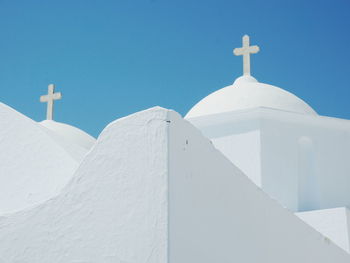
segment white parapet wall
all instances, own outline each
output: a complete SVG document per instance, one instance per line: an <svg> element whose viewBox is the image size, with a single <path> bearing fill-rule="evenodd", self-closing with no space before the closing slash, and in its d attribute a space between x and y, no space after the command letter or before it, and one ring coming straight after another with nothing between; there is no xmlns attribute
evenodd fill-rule
<svg viewBox="0 0 350 263"><path fill-rule="evenodd" d="M349 253L350 251L350 241L349 237L350 233L350 211L346 207L337 208L303 212L296 213L296 215L311 226L334 242Z"/></svg>
<svg viewBox="0 0 350 263"><path fill-rule="evenodd" d="M0 103L0 121L1 125L0 134L0 216L33 207L57 195L62 189L71 179L79 164L77 158L83 156L84 152L80 152L78 148L70 144L63 145L64 142L59 138L54 137L48 130L32 120L4 104Z"/></svg>
<svg viewBox="0 0 350 263"><path fill-rule="evenodd" d="M350 153L350 121L316 115L302 114L267 108L254 108L245 110L220 113L188 119L192 124L202 131L204 135L212 141L215 147L237 166L254 182L270 195L289 209L295 212L350 206L349 176L350 164L348 157Z"/></svg>
<svg viewBox="0 0 350 263"><path fill-rule="evenodd" d="M107 126L98 139L96 144L83 161L69 184L58 196L33 209L20 212L0 218L0 262L53 263L84 262L115 263L194 263L232 262L293 263L297 262L340 263L350 262L350 255L323 236L267 195L225 157L194 127L174 112L160 108L153 108L116 121Z"/></svg>
<svg viewBox="0 0 350 263"><path fill-rule="evenodd" d="M220 262L261 262L266 263L281 262L285 263L316 262L348 262L350 258L346 252L335 245L327 238L303 222L291 212L269 196L213 147L211 142L202 136L200 132L172 112L171 117L169 144L169 254L170 262L199 262L203 263Z"/></svg>

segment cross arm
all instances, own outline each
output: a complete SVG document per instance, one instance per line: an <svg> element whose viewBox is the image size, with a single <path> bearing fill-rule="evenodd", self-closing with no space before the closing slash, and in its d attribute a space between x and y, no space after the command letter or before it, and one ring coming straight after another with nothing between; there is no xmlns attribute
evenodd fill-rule
<svg viewBox="0 0 350 263"><path fill-rule="evenodd" d="M53 99L56 100L63 98L62 97L62 96L61 92L58 92L53 94Z"/></svg>
<svg viewBox="0 0 350 263"><path fill-rule="evenodd" d="M47 102L48 100L48 96L47 95L43 95L41 96L40 97L40 102Z"/></svg>
<svg viewBox="0 0 350 263"><path fill-rule="evenodd" d="M233 51L234 55L238 56L243 54L244 52L244 48L235 48Z"/></svg>
<svg viewBox="0 0 350 263"><path fill-rule="evenodd" d="M260 50L259 46L258 46L254 45L256 46L251 46L250 49L250 53L258 53Z"/></svg>

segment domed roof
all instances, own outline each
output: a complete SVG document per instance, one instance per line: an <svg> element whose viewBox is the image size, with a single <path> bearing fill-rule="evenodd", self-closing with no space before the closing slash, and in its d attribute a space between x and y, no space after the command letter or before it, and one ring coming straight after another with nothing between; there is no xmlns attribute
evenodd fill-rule
<svg viewBox="0 0 350 263"><path fill-rule="evenodd" d="M51 120L45 120L40 122L41 125L54 132L58 135L66 139L68 142L76 144L88 150L92 147L95 142L95 138L94 138L85 132L73 126Z"/></svg>
<svg viewBox="0 0 350 263"><path fill-rule="evenodd" d="M291 93L277 87L263 83L259 83L256 79L249 75L244 75L235 80L233 84L216 91L199 101L187 114L185 118L199 117L200 116L232 111L243 110L253 108L263 107L276 109L303 114L314 115L318 115L309 105L299 98Z"/></svg>

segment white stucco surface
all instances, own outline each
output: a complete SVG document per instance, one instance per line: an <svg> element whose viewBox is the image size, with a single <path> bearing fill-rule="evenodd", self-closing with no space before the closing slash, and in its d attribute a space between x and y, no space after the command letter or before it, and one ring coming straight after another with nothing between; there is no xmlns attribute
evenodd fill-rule
<svg viewBox="0 0 350 263"><path fill-rule="evenodd" d="M190 263L197 262L267 262L271 263L318 262L349 262L350 256L267 195L253 183L188 122L182 119L177 113L161 108L154 108L118 120L107 126L83 161L70 182L58 196L33 209L1 217L0 224L0 262L52 263L59 262L118 262L153 263L176 262Z"/></svg>
<svg viewBox="0 0 350 263"><path fill-rule="evenodd" d="M41 203L58 194L65 185L72 177L78 165L77 159L67 152L68 146L64 149L59 143L59 139L55 140L37 123L4 104L0 104L0 120L1 124L0 135L0 216L5 213L10 213L32 207ZM81 157L82 155L76 151L71 146L71 150Z"/></svg>
<svg viewBox="0 0 350 263"><path fill-rule="evenodd" d="M92 136L81 130L73 126L51 120L45 120L38 123L52 131L56 134L61 137L65 140L70 144L75 144L82 148L87 149L85 150L90 150L91 148L94 144L96 140Z"/></svg>
<svg viewBox="0 0 350 263"><path fill-rule="evenodd" d="M345 251L350 252L349 240L350 228L350 217L349 219L350 214L349 209L344 207L342 208L337 208L311 211L303 212L296 213L296 215L311 226L324 235L333 241L339 246L345 250Z"/></svg>
<svg viewBox="0 0 350 263"><path fill-rule="evenodd" d="M247 110L235 111L192 118L187 119L212 141L214 146L243 171L254 182L270 195L290 210L297 212L350 206L349 176L350 164L348 160L350 153L350 121L346 120L315 115L301 114L268 108L257 108Z"/></svg>
<svg viewBox="0 0 350 263"><path fill-rule="evenodd" d="M203 135L210 139L214 146L222 152L225 156L251 179L256 184L261 187L262 185L262 179L261 140L261 122L259 118L259 114L252 114L250 110L244 110L236 112L229 112L187 119L203 133Z"/></svg>
<svg viewBox="0 0 350 263"><path fill-rule="evenodd" d="M168 211L167 194L168 145L167 134L168 126L167 117L168 111L157 108L149 111L138 113L126 118L121 119L108 125L99 137L97 143L84 159L73 178L61 194L36 208L0 218L0 262L52 263L95 262L103 263L108 262L167 262L167 215Z"/></svg>
<svg viewBox="0 0 350 263"><path fill-rule="evenodd" d="M223 135L222 137L212 138L211 139L214 145L230 160L234 160L234 164L242 170L244 174L249 175L251 180L259 186L263 185L262 184L261 179L261 158L260 149L261 145L260 136L260 130L256 130L252 129L254 130L247 131L237 134Z"/></svg>
<svg viewBox="0 0 350 263"><path fill-rule="evenodd" d="M287 209L283 208L277 201L272 199L251 181L218 151L214 148L209 140L203 137L201 133L174 113L170 113L171 119L169 134L169 252L169 262L199 262L203 263L222 262L282 262L286 263L305 262L349 262L350 255L335 245L327 238L308 226Z"/></svg>

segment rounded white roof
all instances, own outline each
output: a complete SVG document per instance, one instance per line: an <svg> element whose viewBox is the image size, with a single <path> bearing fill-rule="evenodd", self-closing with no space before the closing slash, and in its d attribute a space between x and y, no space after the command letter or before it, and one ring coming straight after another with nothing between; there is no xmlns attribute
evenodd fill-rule
<svg viewBox="0 0 350 263"><path fill-rule="evenodd" d="M66 139L68 142L76 144L88 150L92 147L96 140L91 136L85 132L73 126L51 120L45 120L40 122L41 125L54 132L60 136Z"/></svg>
<svg viewBox="0 0 350 263"><path fill-rule="evenodd" d="M187 114L184 118L189 118L225 112L261 107L271 108L304 114L317 115L317 114L309 105L299 98L291 93L277 87L259 82L254 78L250 76L242 76L235 80L233 84L216 91L199 101Z"/></svg>

